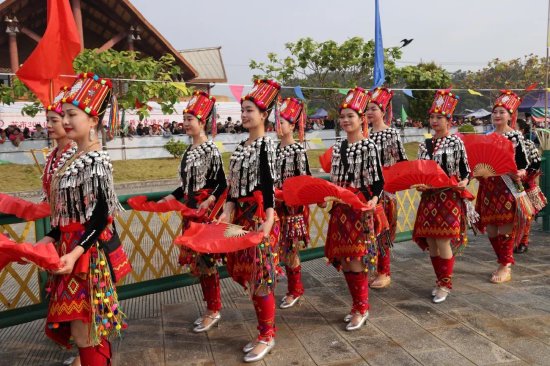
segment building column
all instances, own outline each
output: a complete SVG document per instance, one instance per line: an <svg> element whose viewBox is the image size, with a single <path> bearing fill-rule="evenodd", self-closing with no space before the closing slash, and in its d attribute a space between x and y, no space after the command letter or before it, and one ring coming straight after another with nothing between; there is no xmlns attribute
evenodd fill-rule
<svg viewBox="0 0 550 366"><path fill-rule="evenodd" d="M82 18L81 1L79 0L71 0L71 5L73 14L81 42L81 50L85 49L84 48L84 44L83 25Z"/></svg>
<svg viewBox="0 0 550 366"><path fill-rule="evenodd" d="M8 40L10 56L10 66L13 73L17 72L19 68L19 60L17 42L17 33L20 32L18 19L14 16L6 16L5 20L6 26L6 32L8 35Z"/></svg>

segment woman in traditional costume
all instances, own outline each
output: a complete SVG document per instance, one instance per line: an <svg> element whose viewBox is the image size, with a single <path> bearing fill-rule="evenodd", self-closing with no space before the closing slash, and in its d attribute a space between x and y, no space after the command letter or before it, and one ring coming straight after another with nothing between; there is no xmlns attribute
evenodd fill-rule
<svg viewBox="0 0 550 366"><path fill-rule="evenodd" d="M494 103L492 117L492 122L495 128L494 132L503 136L512 142L515 153L514 157L518 172L514 175L506 175L481 178L476 203L476 209L480 216L478 227L483 232L487 231L490 242L497 256L499 267L492 275L490 281L494 283L503 283L511 280L511 265L515 263L513 253L514 247L518 245L523 235L523 230L532 217L531 207L524 205L521 197L525 195L521 180L525 178L530 164L524 138L520 132L515 130L515 126L517 118L517 110L521 102L521 98L510 90L503 90Z"/></svg>
<svg viewBox="0 0 550 366"><path fill-rule="evenodd" d="M340 107L339 123L346 136L345 140L336 142L333 148L331 164L331 181L354 192L371 210L364 212L355 210L346 204L334 203L331 209L324 254L337 270L343 271L353 302L352 310L344 319L347 323L346 330L350 331L359 329L366 323L369 308L368 293L368 267L375 262L378 250L377 237L381 227L379 218L375 218L375 210L383 191L383 175L377 148L374 142L366 137L368 132L365 115L368 99L365 89L357 87L350 90ZM377 214L384 216L383 209Z"/></svg>
<svg viewBox="0 0 550 366"><path fill-rule="evenodd" d="M206 134L206 124L210 121L212 128L212 135L215 136L215 98L203 91L196 91L184 111L184 132L192 138L192 143L185 151L181 160L179 173L182 185L161 201L176 199L181 200L188 206L206 214L221 197L227 186L220 152L212 140L209 140ZM222 262L222 257L218 255L197 253L190 249L182 247L180 252L179 263L188 267L192 275L199 277L204 299L207 305L207 312L195 321L193 331L198 333L207 331L219 322L221 318L220 311L222 307L220 281L217 265ZM184 232L189 225L189 221L184 218L183 227Z"/></svg>
<svg viewBox="0 0 550 366"><path fill-rule="evenodd" d="M67 161L76 151L76 145L68 138L63 125L62 99L67 95L69 90L67 87L63 87L53 101L47 108L46 116L48 136L55 141L55 148L48 154L44 168L42 178L42 199L49 202L50 186L54 171L55 171Z"/></svg>
<svg viewBox="0 0 550 366"><path fill-rule="evenodd" d="M537 214L546 206L547 200L539 187L538 180L541 174L541 158L539 150L533 141L527 138L524 138L525 145L528 155L529 164L526 175L522 182L530 202L533 208L533 214L526 224L519 245L514 248L514 253L521 254L527 252L528 250L530 239L529 240L532 223L535 219ZM518 127L523 136L528 136L530 131L530 126L523 120L518 120Z"/></svg>
<svg viewBox="0 0 550 366"><path fill-rule="evenodd" d="M248 138L239 144L230 158L228 197L219 221L240 225L246 230L258 231L264 233L264 239L259 245L227 254L227 270L234 280L250 291L258 321L259 336L243 348L245 362L253 362L261 360L275 346L275 303L274 290L278 268L278 256L279 222L274 208L275 204L274 192L277 178L276 165L276 146L272 139L265 134L269 114L275 106L280 87L279 83L269 80L256 80L253 89L241 100L241 117L243 128L248 129Z"/></svg>
<svg viewBox="0 0 550 366"><path fill-rule="evenodd" d="M458 183L458 188L431 189L424 187L417 188L422 193L413 232L413 240L424 250L428 249L436 277L436 285L432 292L432 302L439 303L445 301L452 288L452 279L455 260L455 253L459 252L467 243L468 206L470 202L462 198L460 189L465 189L469 181L470 170L463 141L457 136L450 133L450 126L453 112L458 102L458 97L449 90L438 90L429 113L430 125L434 132L433 137L429 139L419 145L418 160L434 160L441 167L448 177L454 177Z"/></svg>
<svg viewBox="0 0 550 366"><path fill-rule="evenodd" d="M373 125L369 132L369 138L374 141L378 149L378 153L383 167L390 167L398 162L407 160L407 156L398 130L391 127L392 115L392 103L393 91L387 88L379 87L368 93L369 100L366 112L367 121ZM391 274L390 245L395 239L397 223L397 199L395 194L384 191L381 199L390 227L390 237L391 243L381 243L384 250L380 250L377 260L377 277L371 282L370 287L377 289L384 288L390 285L391 281Z"/></svg>
<svg viewBox="0 0 550 366"><path fill-rule="evenodd" d="M89 73L80 75L66 95L58 103L62 103L63 125L67 138L75 142L77 151L63 163L52 168L49 186L49 198L52 230L41 242L58 242L58 251L62 265L47 287L50 298L47 316L46 334L59 344L70 348L70 338L78 348L82 366L110 366L111 348L108 338L113 335L118 335L125 326L114 283L132 270L113 226L113 218L121 209L113 184L112 165L108 154L102 150L98 135L102 128L102 120L112 92L111 81Z"/></svg>
<svg viewBox="0 0 550 366"><path fill-rule="evenodd" d="M276 201L276 211L280 220L281 230L281 238L279 244L280 262L285 265L285 270L288 281L288 289L279 306L283 309L293 307L304 293L304 288L301 278L301 268L299 251L306 248L309 243L309 206L290 207L282 201ZM297 125L300 141L304 140L304 125L307 113L303 102L295 98L286 98L282 103L280 110L280 126L277 131L281 139L280 143L277 147L277 153L276 166L278 178L277 183L277 188L282 188L282 185L287 178L304 175L311 175L306 151L302 145L294 140L293 136Z"/></svg>

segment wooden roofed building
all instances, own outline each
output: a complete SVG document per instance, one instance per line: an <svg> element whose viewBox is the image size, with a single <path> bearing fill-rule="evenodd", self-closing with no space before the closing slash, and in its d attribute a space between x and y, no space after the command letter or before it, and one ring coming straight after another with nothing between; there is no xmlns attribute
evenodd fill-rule
<svg viewBox="0 0 550 366"><path fill-rule="evenodd" d="M186 53L177 51L145 18L128 0L66 0L70 2L75 20L84 48L104 50L110 49L123 50L134 50L155 58L159 58L166 53L174 56L176 63L182 70L180 79L187 82L195 80L202 84L206 84L227 81L219 48L216 49L218 58L216 70L219 70L219 62L223 71L223 76L209 72L210 68L204 66L204 57L197 57L197 52L190 52L188 60ZM0 20L3 26L0 32L0 72L16 72L19 67L33 51L45 30L47 22L47 0L6 0L0 3ZM206 52L209 60L213 52Z"/></svg>

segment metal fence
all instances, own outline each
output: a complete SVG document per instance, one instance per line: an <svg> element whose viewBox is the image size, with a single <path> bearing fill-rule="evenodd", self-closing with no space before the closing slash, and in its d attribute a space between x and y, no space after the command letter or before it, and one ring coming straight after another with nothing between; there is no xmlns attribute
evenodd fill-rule
<svg viewBox="0 0 550 366"><path fill-rule="evenodd" d="M173 240L182 230L182 221L179 213L153 213L130 210L125 201L134 195L120 196L120 201L127 210L116 218L117 229L133 267L133 272L118 284L119 298L125 299L185 286L197 283L197 279L183 271L177 260L179 249L172 244ZM0 272L0 328L44 317L46 313L47 301L44 295L45 273L30 265L10 264ZM11 216L0 216L0 232L5 233L18 242L33 242L41 239L49 229L49 219L32 222L25 222ZM311 239L310 247L301 253L302 261L323 257L330 206L324 209L311 205L310 223ZM398 202L397 241L402 241L410 239L420 195L414 189L397 193ZM170 192L147 193L148 199L156 201ZM220 271L222 276L227 275L223 267ZM472 185L474 192L476 187Z"/></svg>

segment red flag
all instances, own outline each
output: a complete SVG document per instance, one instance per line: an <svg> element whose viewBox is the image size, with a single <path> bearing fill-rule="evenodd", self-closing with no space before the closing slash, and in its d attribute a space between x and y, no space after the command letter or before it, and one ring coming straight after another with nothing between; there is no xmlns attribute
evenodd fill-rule
<svg viewBox="0 0 550 366"><path fill-rule="evenodd" d="M525 91L531 91L535 89L538 85L538 83L536 82L532 84L525 88Z"/></svg>
<svg viewBox="0 0 550 366"><path fill-rule="evenodd" d="M68 0L48 0L47 14L48 18L46 31L37 46L15 75L34 93L44 106L49 105L55 94L63 85L71 85L74 80L70 78L63 78L59 75L71 75L75 74L72 64L73 60L77 56L81 49L80 39L70 5Z"/></svg>

